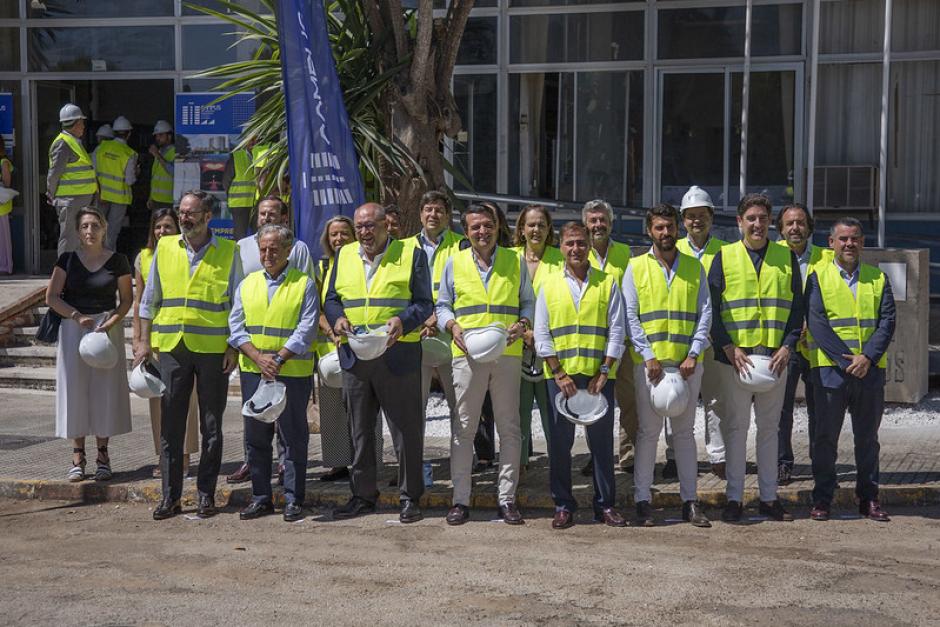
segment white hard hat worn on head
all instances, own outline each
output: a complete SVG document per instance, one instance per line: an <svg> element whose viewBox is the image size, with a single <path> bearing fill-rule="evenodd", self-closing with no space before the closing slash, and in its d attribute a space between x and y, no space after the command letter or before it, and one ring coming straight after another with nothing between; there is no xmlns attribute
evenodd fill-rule
<svg viewBox="0 0 940 627"><path fill-rule="evenodd" d="M155 363L150 360L144 360L133 369L128 380L130 390L142 398L157 398L162 396L166 390L166 386L161 380L159 371Z"/></svg>
<svg viewBox="0 0 940 627"><path fill-rule="evenodd" d="M109 369L114 367L118 361L118 352L107 333L99 331L88 333L80 340L79 351L80 355L84 362L92 367L102 369Z"/></svg>
<svg viewBox="0 0 940 627"><path fill-rule="evenodd" d="M318 360L318 370L321 382L327 387L338 388L342 388L342 370L340 364L339 355L337 351L332 351Z"/></svg>
<svg viewBox="0 0 940 627"><path fill-rule="evenodd" d="M60 123L73 122L82 119L87 119L80 108L72 103L68 103L61 108L59 114L59 119Z"/></svg>
<svg viewBox="0 0 940 627"><path fill-rule="evenodd" d="M386 328L375 330L364 330L347 336L347 340L352 350L358 359L365 361L376 359L382 355L387 348L388 336Z"/></svg>
<svg viewBox="0 0 940 627"><path fill-rule="evenodd" d="M134 129L128 119L124 116L118 116L114 121L112 127L114 131L119 132L130 131Z"/></svg>
<svg viewBox="0 0 940 627"><path fill-rule="evenodd" d="M441 336L425 337L421 342L422 352L422 364L429 367L436 368L444 365L448 363L452 360L452 350L449 342L445 341Z"/></svg>
<svg viewBox="0 0 940 627"><path fill-rule="evenodd" d="M696 207L708 207L714 209L714 205L708 192L698 186L693 185L684 195L681 202L680 211L684 211L689 208Z"/></svg>
<svg viewBox="0 0 940 627"><path fill-rule="evenodd" d="M286 388L285 383L274 380L262 380L253 396L244 403L242 411L243 416L255 419L269 424L275 422L286 406Z"/></svg>
<svg viewBox="0 0 940 627"><path fill-rule="evenodd" d="M687 408L690 398L688 384L676 367L665 367L663 371L663 377L658 383L650 388L650 402L657 415L670 418L680 416Z"/></svg>
<svg viewBox="0 0 940 627"><path fill-rule="evenodd" d="M113 139L115 136L113 131L111 125L107 124L102 124L98 129L96 133L96 137L109 139Z"/></svg>
<svg viewBox="0 0 940 627"><path fill-rule="evenodd" d="M481 363L487 363L495 361L505 352L508 335L508 330L504 325L497 323L470 330L464 331L463 338L470 358Z"/></svg>
<svg viewBox="0 0 940 627"><path fill-rule="evenodd" d="M587 426L593 424L602 418L607 412L609 408L606 398L601 394L592 394L585 390L579 390L571 397L566 399L563 392L558 392L554 399L556 411L572 423Z"/></svg>
<svg viewBox="0 0 940 627"><path fill-rule="evenodd" d="M748 366L749 373L739 372L739 384L749 391L756 393L761 393L769 391L775 387L779 381L779 376L770 368L771 357L763 355L748 355L754 366Z"/></svg>
<svg viewBox="0 0 940 627"><path fill-rule="evenodd" d="M172 126L164 120L160 120L156 122L153 132L154 135L159 134L165 133L169 133L173 132Z"/></svg>

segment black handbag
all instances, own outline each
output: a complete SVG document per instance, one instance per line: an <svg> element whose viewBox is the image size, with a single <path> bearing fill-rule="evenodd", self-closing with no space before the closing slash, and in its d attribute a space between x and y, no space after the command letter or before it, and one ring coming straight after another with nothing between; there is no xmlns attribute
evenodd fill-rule
<svg viewBox="0 0 940 627"><path fill-rule="evenodd" d="M55 344L57 341L62 318L52 307L49 307L40 322L35 336L36 340L46 343ZM69 258L67 262L66 275L71 265L72 258L75 253L70 253Z"/></svg>

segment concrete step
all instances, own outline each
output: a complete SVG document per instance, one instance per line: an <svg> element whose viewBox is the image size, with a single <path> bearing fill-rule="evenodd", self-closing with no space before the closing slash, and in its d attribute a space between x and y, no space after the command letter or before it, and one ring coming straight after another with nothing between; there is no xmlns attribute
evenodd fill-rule
<svg viewBox="0 0 940 627"><path fill-rule="evenodd" d="M57 349L55 345L37 344L31 344L31 345L0 348L0 363L29 366L55 366L56 361ZM133 354L129 351L125 351L128 368L131 367L133 360Z"/></svg>
<svg viewBox="0 0 940 627"><path fill-rule="evenodd" d="M21 344L36 344L35 337L36 333L38 330L38 326L31 326L27 327L21 327L13 329L13 334ZM125 342L129 347L132 343L133 339L133 329L129 326L124 326L124 336Z"/></svg>
<svg viewBox="0 0 940 627"><path fill-rule="evenodd" d="M19 365L7 367L0 367L0 388L36 389L45 390L54 390L56 381L56 369L54 365L33 366ZM241 393L239 380L237 376L231 380L228 391L230 397L240 398Z"/></svg>

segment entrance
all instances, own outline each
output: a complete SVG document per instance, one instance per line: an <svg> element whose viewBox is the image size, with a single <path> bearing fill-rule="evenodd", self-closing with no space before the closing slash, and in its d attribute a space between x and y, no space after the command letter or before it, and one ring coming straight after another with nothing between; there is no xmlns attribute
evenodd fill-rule
<svg viewBox="0 0 940 627"><path fill-rule="evenodd" d="M661 200L677 206L690 185L697 185L708 191L717 208L734 209L740 198L740 162L743 73L737 68L722 68L667 70L660 71L658 91L658 187ZM795 150L795 137L801 137L802 109L796 105L802 101L802 72L798 66L788 68L751 70L750 85L746 181L746 193L758 192L766 194L776 206L792 201L802 190L802 179L794 174L802 171L802 150Z"/></svg>
<svg viewBox="0 0 940 627"><path fill-rule="evenodd" d="M146 209L152 160L147 150L152 141L152 131L156 120L163 119L172 123L175 85L173 78L149 80L79 80L57 81L38 80L30 82L32 117L35 121L33 143L38 148L34 153L33 171L38 175L37 198L33 205L39 207L37 228L32 231L37 234L32 244L38 252L39 273L50 273L56 259L59 226L56 212L45 197L45 180L49 169L48 149L61 127L58 121L58 113L61 106L68 102L76 103L88 118L83 143L89 155L97 145L95 134L101 125L112 122L119 114L127 117L135 127L128 143L137 152L140 171L133 189L133 199L116 247L133 261L133 256L146 243L150 212Z"/></svg>

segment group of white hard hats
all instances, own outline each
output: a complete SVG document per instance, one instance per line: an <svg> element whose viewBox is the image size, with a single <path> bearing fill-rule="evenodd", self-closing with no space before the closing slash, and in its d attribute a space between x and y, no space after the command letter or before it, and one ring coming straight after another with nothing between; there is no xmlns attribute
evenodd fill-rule
<svg viewBox="0 0 940 627"><path fill-rule="evenodd" d="M116 118L112 124L105 124L100 127L96 133L96 137L114 138L114 132L121 132L130 131L134 128L130 122L125 116L121 115ZM80 108L76 104L68 103L61 108L59 114L59 119L60 123L65 123L74 122L81 119L87 119ZM160 120L156 122L153 132L153 135L174 132L172 127L166 120Z"/></svg>

